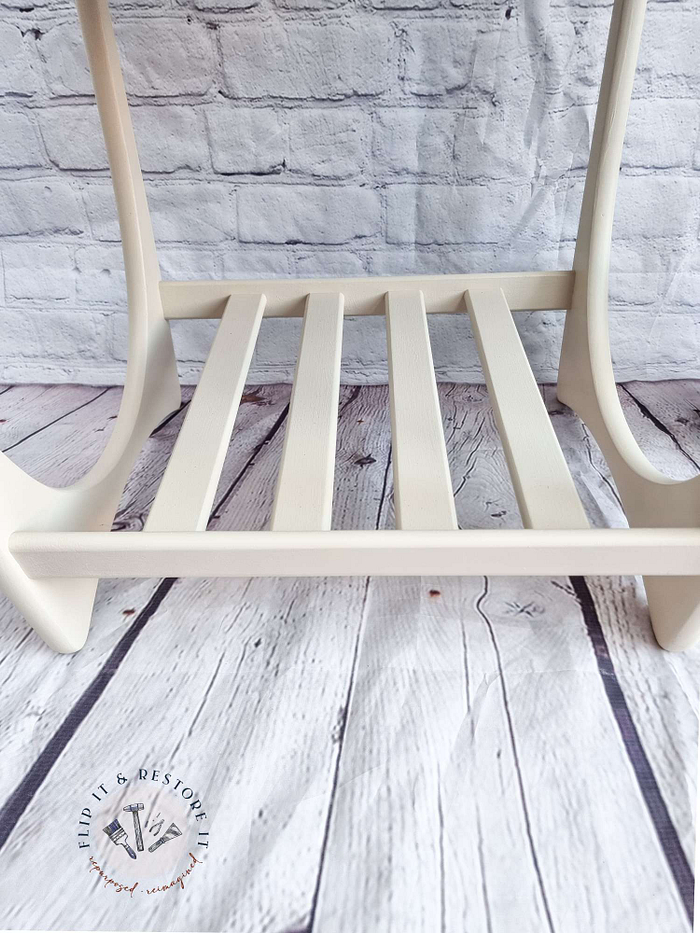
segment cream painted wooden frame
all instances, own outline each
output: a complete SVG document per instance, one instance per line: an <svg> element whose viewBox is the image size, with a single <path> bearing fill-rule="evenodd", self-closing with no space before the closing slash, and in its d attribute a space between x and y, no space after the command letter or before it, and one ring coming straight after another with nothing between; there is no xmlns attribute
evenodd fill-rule
<svg viewBox="0 0 700 933"><path fill-rule="evenodd" d="M609 261L617 181L645 9L645 0L615 0L573 268L570 272L254 281L161 282L154 241L107 0L76 0L111 167L123 244L129 307L129 351L125 390L114 432L100 460L84 478L70 488L51 488L33 479L3 455L0 461L3 489L0 511L0 586L43 639L58 652L75 652L86 640L98 577L407 574L644 574L654 632L662 647L681 651L700 636L700 477L676 483L652 467L631 433L618 400L609 350L607 307ZM469 313L475 334L523 521L522 531L458 530L425 313ZM343 316L386 314L388 338L397 530L390 531L330 530ZM262 317L304 317L303 334L270 531L206 533L206 525ZM590 529L512 320L513 310L567 310L559 373L558 396L584 419L604 453L626 508L630 529ZM132 463L150 432L181 403L169 319L222 318L217 335L143 532L109 532Z"/></svg>

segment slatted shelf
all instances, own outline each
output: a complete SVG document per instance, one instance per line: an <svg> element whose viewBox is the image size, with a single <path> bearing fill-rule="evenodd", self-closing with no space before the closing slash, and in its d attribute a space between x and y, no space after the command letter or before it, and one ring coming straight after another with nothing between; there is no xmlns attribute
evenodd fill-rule
<svg viewBox="0 0 700 933"><path fill-rule="evenodd" d="M258 294L233 297L229 299L201 376L145 526L147 532L172 531L202 531L206 527L239 405L265 306L265 296Z"/></svg>
<svg viewBox="0 0 700 933"><path fill-rule="evenodd" d="M200 570L209 571L207 544L194 543L207 523L262 317L307 317L271 529L224 541L225 551L248 547L247 559L265 551L261 565L273 573L307 566L303 549L317 547L322 570L331 538L343 552L337 565L349 573L374 571L372 538L336 538L330 527L342 296L346 315L387 315L396 528L390 535L460 535L453 567L466 574L476 572L479 543L470 531L458 532L425 313L462 313L468 305L524 525L517 546L531 569L555 566L553 537L534 558L526 552L533 534L596 534L589 526L514 326L511 311L566 310L557 395L583 418L607 461L631 525L643 529L697 524L700 476L678 484L649 463L628 425L615 388L608 338L608 278L615 196L647 0L615 0L572 269L566 271L266 281L160 282L155 245L107 0L76 0L112 172L128 284L130 327L128 381L114 436L89 474L71 488L53 489L30 478L8 458L0 458L0 473L7 491L2 520L4 539L21 528L80 529L88 535L86 548L103 545L91 532L109 525L138 450L157 424L178 406L177 365L166 323L176 318L221 318L221 325L137 549L153 553L161 547L166 573L180 572L165 559L177 553L186 572L190 557L201 554ZM0 585L46 640L60 651L76 650L83 644L94 588L85 562L76 561L74 578L58 586L33 584L5 547L0 547ZM681 573L661 553L645 582L655 631L662 645L679 650L700 638L700 578L683 585L656 577ZM597 538L563 540L571 555L595 551ZM635 537L603 538L593 564L597 567L607 541L629 554ZM381 539L396 558L391 569L407 570L392 537ZM230 571L224 552L216 554L224 573ZM695 543L683 552L693 565ZM417 568L423 544L415 542ZM492 559L497 572L508 561ZM445 569L441 554L433 567Z"/></svg>
<svg viewBox="0 0 700 933"><path fill-rule="evenodd" d="M393 457L394 497L397 528L415 530L448 530L458 528L431 351L424 298L421 291L389 291L386 302L386 316L389 362Z"/></svg>
<svg viewBox="0 0 700 933"><path fill-rule="evenodd" d="M341 358L344 296L337 293L316 293L307 297L299 356L293 387L290 410L270 529L277 531L313 531L330 529L331 521Z"/></svg>
<svg viewBox="0 0 700 933"><path fill-rule="evenodd" d="M466 301L504 448L523 523L527 529L581 529L590 527L540 393L503 291L499 288L469 289L466 295Z"/></svg>

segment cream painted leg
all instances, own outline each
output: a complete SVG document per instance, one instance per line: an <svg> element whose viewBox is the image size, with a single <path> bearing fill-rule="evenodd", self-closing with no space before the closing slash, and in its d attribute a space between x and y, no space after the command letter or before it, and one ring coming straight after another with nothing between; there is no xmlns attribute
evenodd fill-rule
<svg viewBox="0 0 700 933"><path fill-rule="evenodd" d="M700 638L700 577L645 577L644 581L654 634L659 644L668 651L682 651L695 645Z"/></svg>

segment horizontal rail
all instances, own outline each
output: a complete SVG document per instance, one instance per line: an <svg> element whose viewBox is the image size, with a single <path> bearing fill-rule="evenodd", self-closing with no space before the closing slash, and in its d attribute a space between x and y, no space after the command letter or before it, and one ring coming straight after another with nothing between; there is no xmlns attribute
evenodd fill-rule
<svg viewBox="0 0 700 933"><path fill-rule="evenodd" d="M386 293L391 290L422 290L428 313L456 313L464 310L464 292L471 288L489 287L502 288L512 311L568 310L571 304L575 274L569 270L548 272L409 276L397 277L292 279L161 282L160 289L165 317L169 319L195 319L220 317L230 296L262 292L267 298L265 317L303 317L308 294L338 292L345 296L345 316L384 314Z"/></svg>
<svg viewBox="0 0 700 933"><path fill-rule="evenodd" d="M294 532L16 532L10 538L10 551L30 577L96 578L301 576L522 575L700 575L700 529L643 528L636 529L542 530L520 529L511 530L403 531L399 530Z"/></svg>

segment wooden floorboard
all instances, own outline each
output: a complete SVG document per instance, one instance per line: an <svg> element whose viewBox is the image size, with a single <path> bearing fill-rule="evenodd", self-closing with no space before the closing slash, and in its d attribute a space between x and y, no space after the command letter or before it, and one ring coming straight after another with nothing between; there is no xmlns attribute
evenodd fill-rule
<svg viewBox="0 0 700 933"><path fill-rule="evenodd" d="M581 591L568 580L514 578L275 580L108 581L102 584L87 648L71 658L50 653L4 601L0 610L0 805L26 780L22 811L9 813L11 831L0 853L0 925L9 928L114 929L114 906L77 871L55 873L55 863L65 864L73 840L55 829L56 814L76 805L91 776L154 759L195 777L215 815L206 868L173 903L119 904L119 927L126 930L397 930L555 931L561 933L606 929L676 933L690 929L670 845L658 832L665 817L687 863L692 862L699 651L666 655L653 642L641 592L634 580L589 579L594 621L582 609ZM0 447L16 444L9 456L47 481L75 480L101 451L118 405L119 390L17 387L0 397ZM473 527L519 527L518 511L487 395L480 386L439 386L459 523ZM393 527L391 440L386 386L341 389L333 527ZM215 501L213 527L263 529L269 521L290 388L269 386L245 392ZM644 447L670 470L686 470L697 458L698 384L632 384L619 389L626 414ZM618 501L601 456L582 424L544 388L544 397L592 524L624 524ZM115 525L141 528L182 418L182 412L153 434L132 473ZM656 790L651 806L639 786L645 760ZM637 745L623 733L625 715L636 732ZM28 878L43 878L39 896ZM611 702L611 678L620 690Z"/></svg>
<svg viewBox="0 0 700 933"><path fill-rule="evenodd" d="M697 716L700 703L700 648L677 654L664 654L664 664L658 664L658 650L652 635L641 581L634 578L601 578L591 578L591 589L625 695L629 697L635 720L689 862L693 865L695 844L694 821L697 773L692 767L687 774L687 785L677 781L677 774L685 770L697 748ZM659 468L679 479L690 477L698 472L694 462L700 463L700 437L695 430L700 402L700 382L661 382L657 383L632 383L621 387L620 394L626 416L644 451Z"/></svg>
<svg viewBox="0 0 700 933"><path fill-rule="evenodd" d="M575 594L567 580L470 579L396 580L376 577L369 585L366 625L342 754L317 911L318 929L447 930L469 929L533 930L642 929L651 921L654 929L673 931L687 927L684 908L648 812L606 693ZM491 410L480 387L454 386L441 391L460 524L472 523L474 513L482 526L518 527L518 512ZM596 839L597 858L590 857L591 839ZM559 826L566 838L552 842ZM649 901L638 897L641 888L649 892Z"/></svg>
<svg viewBox="0 0 700 933"><path fill-rule="evenodd" d="M641 580L631 577L592 577L587 580L603 642L602 650L607 653L626 708L617 711L624 729L627 714L630 720L625 731L636 730L640 744L630 751L631 763L643 781L646 763L650 766L658 797L652 805L653 817L661 828L668 819L684 853L687 873L694 862L695 832L696 769L689 766L697 752L697 713L700 700L700 648L677 654L660 654L652 633ZM674 436L676 418L682 427L697 417L698 383L669 382L621 385L618 391L625 415L643 450L659 468L679 479L694 475L696 471ZM597 504L597 525L624 526L626 522L602 454L581 421L556 399L553 386L545 388L545 397L573 472L586 496ZM691 456L700 456L700 443L689 431L685 436ZM636 401L640 396L650 410L645 413ZM685 781L678 781L678 773L685 773ZM603 674L609 682L611 675L608 669Z"/></svg>
<svg viewBox="0 0 700 933"><path fill-rule="evenodd" d="M102 581L99 585L90 639L83 650L70 658L57 656L29 629L6 599L0 598L0 742L17 750L13 767L0 765L0 799L4 799L18 779L61 724L68 711L99 674L111 653L128 634L157 588L157 580L125 580L116 586L114 581ZM97 458L89 443L104 444L104 433L118 408L120 394L116 389L109 409L91 405L82 409L80 428L60 420L14 449L10 454L16 463L49 481L59 481L64 475L76 480L81 475L80 458L83 448L90 459ZM288 386L251 388L244 397L234 440L229 449L219 486L220 500L249 463L251 456L286 410L289 397ZM182 413L150 438L137 462L122 497L114 525L119 528L141 530L182 419Z"/></svg>
<svg viewBox="0 0 700 933"><path fill-rule="evenodd" d="M46 430L48 426L61 421L73 413L81 410L105 394L119 395L121 390L83 386L47 386L27 385L6 387L2 393L2 420L0 424L2 431L1 450L8 452L32 436L35 432Z"/></svg>

